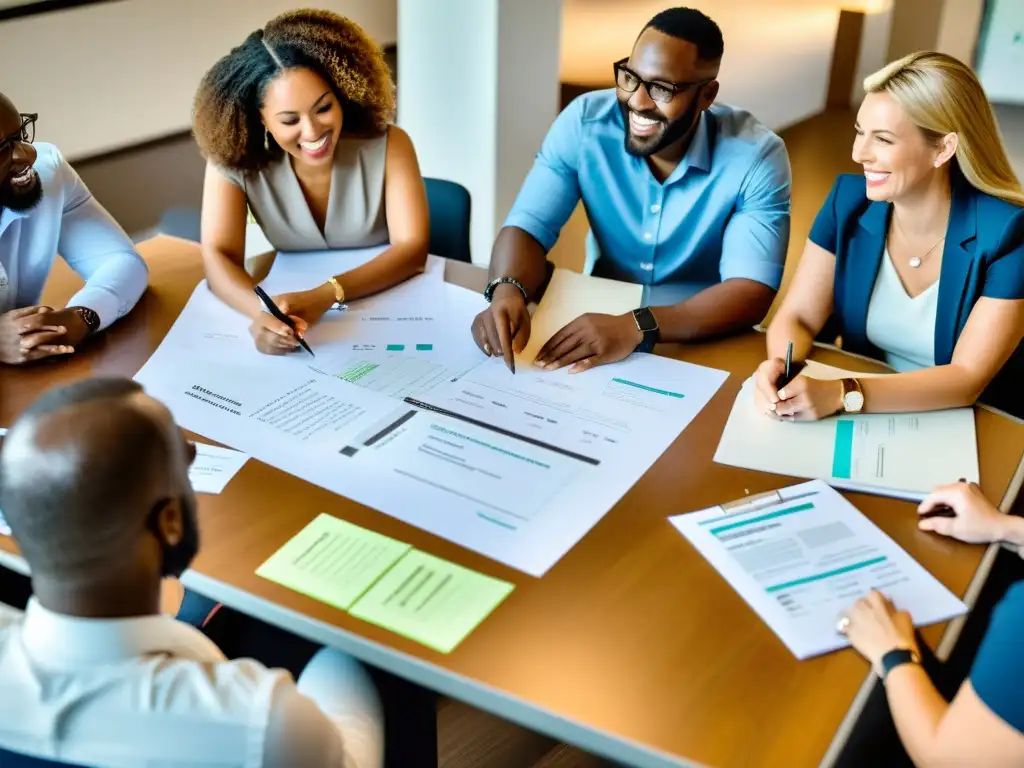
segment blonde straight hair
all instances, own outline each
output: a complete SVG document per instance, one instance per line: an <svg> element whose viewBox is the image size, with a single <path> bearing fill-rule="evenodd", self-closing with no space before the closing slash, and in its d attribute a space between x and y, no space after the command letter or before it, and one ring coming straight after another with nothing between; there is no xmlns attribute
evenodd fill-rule
<svg viewBox="0 0 1024 768"><path fill-rule="evenodd" d="M1024 206L1024 192L1007 156L991 106L978 79L972 70L956 58L938 52L917 52L892 63L864 79L864 90L868 93L886 92L896 101L930 141L937 142L948 133L957 133L958 141L955 157L963 176L978 190L1014 204Z"/></svg>

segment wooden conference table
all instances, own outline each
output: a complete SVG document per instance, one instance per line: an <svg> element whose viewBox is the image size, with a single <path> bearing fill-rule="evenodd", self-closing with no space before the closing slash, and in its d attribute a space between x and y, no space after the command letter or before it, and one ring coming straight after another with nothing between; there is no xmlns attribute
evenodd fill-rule
<svg viewBox="0 0 1024 768"><path fill-rule="evenodd" d="M249 462L219 496L200 496L202 551L182 581L213 598L315 640L339 647L366 661L435 690L619 762L639 766L811 766L828 762L854 718L871 670L850 649L800 663L691 545L666 521L668 516L790 484L793 479L717 465L711 460L738 389L763 356L763 336L753 333L705 345L659 348L658 352L732 373L711 402L622 500L544 577L536 579L254 460ZM254 575L257 566L315 517L325 511L517 586L507 600L447 656ZM196 244L158 237L139 247L151 266L151 288L133 313L72 359L32 368L0 370L0 426L7 426L44 389L88 375L134 375L162 339L202 275ZM963 596L984 578L986 550L918 532L912 503L851 493L857 506L956 594ZM1024 425L988 410L977 409L982 485L988 497L1009 507L1020 481L1019 461L1024 451ZM74 291L78 279L61 266L48 285L46 300L59 304ZM445 279L471 288L483 287L483 269L449 262ZM819 350L814 359L858 370L874 370L875 365L831 350ZM948 627L935 625L923 633L934 648ZM17 550L9 539L0 537L7 562Z"/></svg>

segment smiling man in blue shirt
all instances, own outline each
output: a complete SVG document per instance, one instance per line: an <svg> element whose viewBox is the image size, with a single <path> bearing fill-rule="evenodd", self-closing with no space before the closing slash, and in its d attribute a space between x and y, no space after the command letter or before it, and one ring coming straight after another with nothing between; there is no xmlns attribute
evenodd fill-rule
<svg viewBox="0 0 1024 768"><path fill-rule="evenodd" d="M89 336L104 329L133 308L147 287L148 269L123 230L101 206L52 144L33 144L36 115L22 114L0 93L0 363L18 365L72 352ZM57 253L86 281L84 287L60 310L38 305L40 296Z"/></svg>
<svg viewBox="0 0 1024 768"><path fill-rule="evenodd" d="M791 173L784 142L747 112L713 104L719 91L718 73L724 47L719 27L704 14L689 8L671 8L656 15L639 35L630 57L615 64L617 88L585 94L572 102L556 119L496 241L491 262L491 278L486 294L492 305L474 320L472 334L485 354L502 356L514 371L512 355L525 347L531 333L527 303L538 296L546 275L546 255L581 198L600 253L592 274L644 285L647 305L624 315L585 314L554 335L540 351L536 362L551 368L572 365L574 371L622 359L634 351L650 351L656 342L686 342L747 329L764 319L781 281L789 233Z"/></svg>

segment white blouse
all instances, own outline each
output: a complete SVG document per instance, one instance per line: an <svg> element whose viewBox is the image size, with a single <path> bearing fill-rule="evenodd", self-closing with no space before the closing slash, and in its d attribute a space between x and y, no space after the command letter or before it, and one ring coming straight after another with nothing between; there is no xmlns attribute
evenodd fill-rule
<svg viewBox="0 0 1024 768"><path fill-rule="evenodd" d="M937 280L918 296L911 298L905 289L886 248L868 307L866 331L868 340L883 352L887 363L898 372L910 371L935 365L934 343L939 280Z"/></svg>

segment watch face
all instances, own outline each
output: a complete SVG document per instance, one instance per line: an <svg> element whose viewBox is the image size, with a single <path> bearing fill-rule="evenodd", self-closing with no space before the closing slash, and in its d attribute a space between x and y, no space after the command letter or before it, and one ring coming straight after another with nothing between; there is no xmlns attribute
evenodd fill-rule
<svg viewBox="0 0 1024 768"><path fill-rule="evenodd" d="M658 324L653 314L649 308L645 307L634 310L633 314L639 330L643 333L651 332L658 329Z"/></svg>
<svg viewBox="0 0 1024 768"><path fill-rule="evenodd" d="M858 391L851 391L846 394L844 398L844 407L849 412L858 412L863 408L864 402L864 398L862 393Z"/></svg>

